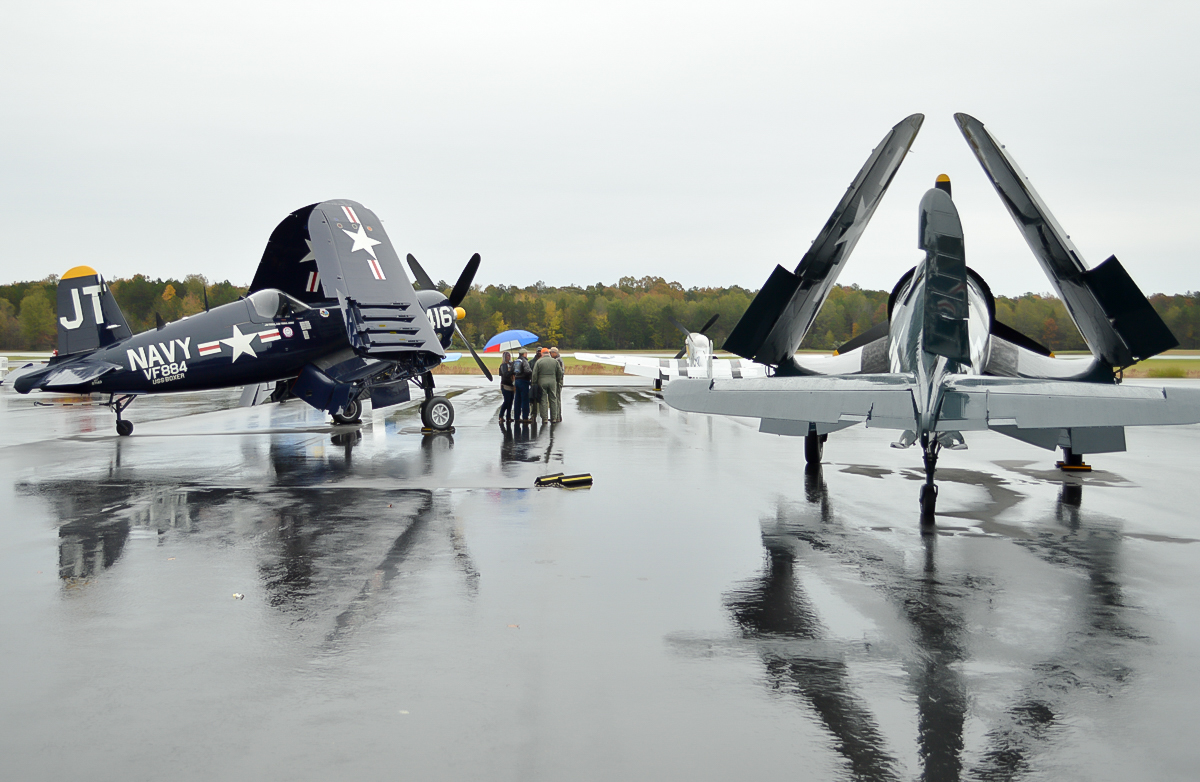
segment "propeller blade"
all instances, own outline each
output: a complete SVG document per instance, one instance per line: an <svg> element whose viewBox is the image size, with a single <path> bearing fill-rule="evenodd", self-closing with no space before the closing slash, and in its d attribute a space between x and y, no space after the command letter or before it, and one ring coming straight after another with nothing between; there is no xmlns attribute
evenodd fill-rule
<svg viewBox="0 0 1200 782"><path fill-rule="evenodd" d="M489 381L493 381L493 376L488 368L467 340L456 323L454 326L454 330L461 340L467 347L475 361ZM478 259L479 255L475 255L473 260Z"/></svg>
<svg viewBox="0 0 1200 782"><path fill-rule="evenodd" d="M407 261L413 273L414 278L422 290L434 290L436 287L416 258L411 253L407 255Z"/></svg>
<svg viewBox="0 0 1200 782"><path fill-rule="evenodd" d="M474 277L480 264L480 255L477 253L471 257L455 285L449 296L449 303L451 307L457 307L469 292Z"/></svg>
<svg viewBox="0 0 1200 782"><path fill-rule="evenodd" d="M699 331L699 333L703 334L717 321L719 317L719 313L713 315L704 325Z"/></svg>
<svg viewBox="0 0 1200 782"><path fill-rule="evenodd" d="M676 354L674 358L676 360L683 358L687 352L686 346Z"/></svg>
<svg viewBox="0 0 1200 782"><path fill-rule="evenodd" d="M689 329L671 314L667 314L667 319L688 337L692 331Z"/></svg>

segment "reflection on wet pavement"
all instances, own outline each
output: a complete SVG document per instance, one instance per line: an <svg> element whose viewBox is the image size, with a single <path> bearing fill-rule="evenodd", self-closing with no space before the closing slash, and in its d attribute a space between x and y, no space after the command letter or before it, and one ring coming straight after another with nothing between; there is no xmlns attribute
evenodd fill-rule
<svg viewBox="0 0 1200 782"><path fill-rule="evenodd" d="M0 647L8 716L0 748L21 776L64 777L107 762L105 776L326 778L365 773L398 756L411 776L535 779L638 777L726 778L809 771L814 778L897 780L1173 777L1200 759L1193 743L1172 738L1200 683L1193 647L1198 549L1187 500L1163 501L1183 475L1137 453L1104 456L1091 476L1063 476L1026 445L981 437L946 460L938 535L917 533L914 464L875 433L854 429L830 438L825 466L806 469L796 441L758 433L741 422L676 413L642 387L568 387L561 425L499 425L499 393L470 383L456 390L456 433L421 437L412 406L369 414L361 427L333 427L299 404L230 410L226 400L193 399L173 418L166 402L145 405L145 424L132 439L108 436L96 411L60 408L8 410L3 489L9 513L0 531L2 610L10 631ZM550 472L591 472L597 485L586 493L533 488L533 477ZM1158 435L1157 457L1188 452L1200 438L1196 428ZM132 737L155 729L185 751L171 763ZM46 753L39 735L71 734L74 753Z"/></svg>

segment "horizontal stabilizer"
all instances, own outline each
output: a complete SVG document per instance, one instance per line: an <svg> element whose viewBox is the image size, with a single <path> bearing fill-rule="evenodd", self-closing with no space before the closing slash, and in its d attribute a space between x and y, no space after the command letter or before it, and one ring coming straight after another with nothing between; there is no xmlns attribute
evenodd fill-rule
<svg viewBox="0 0 1200 782"><path fill-rule="evenodd" d="M661 359L645 356L575 353L576 360L619 366L628 374L660 380L665 382L679 378L709 378L710 370L707 361L698 366L690 366L686 360L674 359ZM711 359L711 377L728 379L761 378L766 376L767 368L760 364L741 359L714 358Z"/></svg>
<svg viewBox="0 0 1200 782"><path fill-rule="evenodd" d="M938 428L964 431L1006 427L1022 429L1046 429L1184 424L1200 423L1200 389L1160 387L983 377L957 378L949 383L943 400Z"/></svg>
<svg viewBox="0 0 1200 782"><path fill-rule="evenodd" d="M58 368L51 366L33 386L45 390L63 390L72 389L92 381L104 375L123 368L119 365L107 362L90 361L84 363Z"/></svg>
<svg viewBox="0 0 1200 782"><path fill-rule="evenodd" d="M791 359L817 316L818 312L905 157L922 124L923 115L914 114L897 124L873 151L794 272L778 266L726 340L724 349L760 363L779 367L781 372L800 372Z"/></svg>
<svg viewBox="0 0 1200 782"><path fill-rule="evenodd" d="M917 417L914 395L915 382L910 375L884 374L822 377L781 377L732 381L691 379L672 382L664 391L664 398L671 407L689 412L750 417L780 421L804 421L819 425L863 423L867 426L897 429L915 429Z"/></svg>

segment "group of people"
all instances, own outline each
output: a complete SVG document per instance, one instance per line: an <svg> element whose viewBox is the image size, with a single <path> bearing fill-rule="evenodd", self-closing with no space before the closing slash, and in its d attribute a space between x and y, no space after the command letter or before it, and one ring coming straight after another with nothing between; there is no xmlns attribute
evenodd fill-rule
<svg viewBox="0 0 1200 782"><path fill-rule="evenodd" d="M505 351L499 373L503 402L500 412L500 423L534 423L532 412L544 423L548 422L554 423L561 422L561 394L566 365L555 345L547 349L543 348L538 349L532 361L528 358L528 351L522 348L514 362L510 351ZM531 391L536 405L531 412Z"/></svg>

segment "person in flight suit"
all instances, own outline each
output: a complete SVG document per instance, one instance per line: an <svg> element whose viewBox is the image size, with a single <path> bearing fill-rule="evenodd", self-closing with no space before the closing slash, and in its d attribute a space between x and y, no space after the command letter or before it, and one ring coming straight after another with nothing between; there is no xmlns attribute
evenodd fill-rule
<svg viewBox="0 0 1200 782"><path fill-rule="evenodd" d="M539 386L541 393L541 398L538 404L538 414L543 423L547 421L556 422L560 421L560 406L558 396L558 389L563 379L563 369L559 362L546 352L534 363L532 381Z"/></svg>
<svg viewBox="0 0 1200 782"><path fill-rule="evenodd" d="M563 393L562 393L565 377L565 364L564 359L556 346L551 346L550 351L550 356L556 360L562 369L562 374L559 378L557 386L557 397L559 405L559 414L557 418L561 422L561 412L563 400Z"/></svg>

